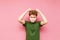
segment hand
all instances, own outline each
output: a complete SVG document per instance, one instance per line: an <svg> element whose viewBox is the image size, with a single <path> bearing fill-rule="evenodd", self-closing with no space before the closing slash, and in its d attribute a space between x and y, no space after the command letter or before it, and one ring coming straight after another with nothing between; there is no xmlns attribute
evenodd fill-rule
<svg viewBox="0 0 60 40"><path fill-rule="evenodd" d="M24 12L25 14L29 11L33 9L29 8Z"/></svg>
<svg viewBox="0 0 60 40"><path fill-rule="evenodd" d="M38 9L35 10L41 14L43 13Z"/></svg>
<svg viewBox="0 0 60 40"><path fill-rule="evenodd" d="M29 8L26 10L29 11L33 9Z"/></svg>
<svg viewBox="0 0 60 40"><path fill-rule="evenodd" d="M28 8L28 10L33 10L30 8Z"/></svg>
<svg viewBox="0 0 60 40"><path fill-rule="evenodd" d="M38 10L37 8L36 11L40 12L39 8Z"/></svg>

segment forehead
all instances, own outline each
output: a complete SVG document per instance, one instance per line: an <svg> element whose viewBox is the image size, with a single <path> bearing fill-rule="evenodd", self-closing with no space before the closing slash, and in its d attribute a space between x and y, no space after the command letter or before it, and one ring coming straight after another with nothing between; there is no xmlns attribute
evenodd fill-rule
<svg viewBox="0 0 60 40"><path fill-rule="evenodd" d="M30 17L36 17L36 15L30 15Z"/></svg>

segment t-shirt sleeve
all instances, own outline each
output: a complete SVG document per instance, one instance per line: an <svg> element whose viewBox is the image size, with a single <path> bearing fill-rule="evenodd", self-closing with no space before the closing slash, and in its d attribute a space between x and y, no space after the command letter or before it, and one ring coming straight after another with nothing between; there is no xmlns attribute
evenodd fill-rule
<svg viewBox="0 0 60 40"><path fill-rule="evenodd" d="M40 27L44 26L42 24L41 26L41 21L38 22Z"/></svg>
<svg viewBox="0 0 60 40"><path fill-rule="evenodd" d="M25 27L26 27L27 21L25 21L25 24L22 25Z"/></svg>

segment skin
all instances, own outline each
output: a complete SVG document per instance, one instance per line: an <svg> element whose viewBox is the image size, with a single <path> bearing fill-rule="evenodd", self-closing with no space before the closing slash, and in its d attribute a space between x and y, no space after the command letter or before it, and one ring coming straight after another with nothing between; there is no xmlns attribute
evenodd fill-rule
<svg viewBox="0 0 60 40"><path fill-rule="evenodd" d="M34 15L31 15L28 17L32 18L36 18L38 16ZM35 19L35 21L36 21L36 20Z"/></svg>
<svg viewBox="0 0 60 40"><path fill-rule="evenodd" d="M36 18L36 15L31 15L28 17L32 18Z"/></svg>
<svg viewBox="0 0 60 40"><path fill-rule="evenodd" d="M36 11L38 11L42 18L41 23L41 25L45 25L47 23L47 19L46 18L43 14L39 9L36 9ZM25 20L22 18L26 15L26 11L27 12L32 9L30 8L28 9L23 13L21 15L18 19L19 22L23 24L25 24ZM30 15L29 17L35 18L37 16L35 15Z"/></svg>

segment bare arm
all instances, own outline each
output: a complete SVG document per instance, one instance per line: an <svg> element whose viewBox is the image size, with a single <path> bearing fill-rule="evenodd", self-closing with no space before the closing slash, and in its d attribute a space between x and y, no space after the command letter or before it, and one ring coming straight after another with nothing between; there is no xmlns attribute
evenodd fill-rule
<svg viewBox="0 0 60 40"><path fill-rule="evenodd" d="M25 12L21 14L21 15L18 19L19 22L23 24L25 23L25 20L23 19L26 14L26 12L27 12L32 9L28 8Z"/></svg>
<svg viewBox="0 0 60 40"><path fill-rule="evenodd" d="M42 18L41 25L43 25L47 23L47 20L44 14L38 9L35 9L38 11Z"/></svg>

